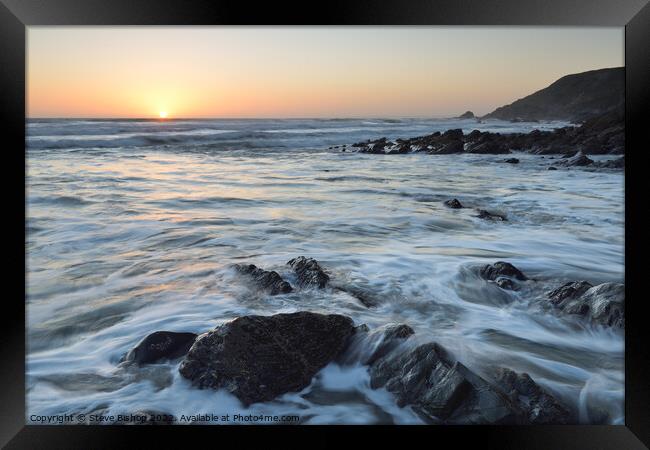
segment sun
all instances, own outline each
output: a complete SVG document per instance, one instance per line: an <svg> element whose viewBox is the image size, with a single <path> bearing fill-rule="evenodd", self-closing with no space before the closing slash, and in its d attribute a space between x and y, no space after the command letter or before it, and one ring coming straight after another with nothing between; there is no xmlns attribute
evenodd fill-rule
<svg viewBox="0 0 650 450"><path fill-rule="evenodd" d="M160 111L159 113L159 117L162 119L164 119L168 117L168 113L165 111Z"/></svg>

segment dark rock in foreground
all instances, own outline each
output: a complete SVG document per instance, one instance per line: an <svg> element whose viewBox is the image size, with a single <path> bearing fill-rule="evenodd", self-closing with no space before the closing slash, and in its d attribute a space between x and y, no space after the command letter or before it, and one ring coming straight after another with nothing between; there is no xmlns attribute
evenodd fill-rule
<svg viewBox="0 0 650 450"><path fill-rule="evenodd" d="M558 170L557 168L553 166L549 166L547 170Z"/></svg>
<svg viewBox="0 0 650 450"><path fill-rule="evenodd" d="M566 284L548 294L552 303L566 313L578 315L600 325L618 328L624 328L625 322L624 314L625 310L625 288L623 284L615 283L605 283L591 287L586 281Z"/></svg>
<svg viewBox="0 0 650 450"><path fill-rule="evenodd" d="M379 359L370 367L371 387L375 389L383 387L396 396L398 406L403 407L409 405L425 419L433 423L458 424L510 424L525 423L523 411L503 393L460 363L454 362L443 348L435 343L427 343L416 347L406 352L393 352Z"/></svg>
<svg viewBox="0 0 650 450"><path fill-rule="evenodd" d="M504 215L496 213L493 213L483 209L479 209L477 210L478 214L476 217L486 220L495 221L507 221L507 217Z"/></svg>
<svg viewBox="0 0 650 450"><path fill-rule="evenodd" d="M444 205L450 208L454 209L458 209L463 208L463 206L460 202L460 201L454 198L454 199L444 201Z"/></svg>
<svg viewBox="0 0 650 450"><path fill-rule="evenodd" d="M300 257L292 259L286 263L295 270L297 278L297 282L299 286L304 287L315 286L319 288L324 288L328 283L330 278L324 271L316 260L312 258L307 258L301 255Z"/></svg>
<svg viewBox="0 0 650 450"><path fill-rule="evenodd" d="M576 422L567 408L559 402L550 394L539 386L525 373L519 374L509 369L503 368L497 370L495 378L496 383L524 413L526 417L526 422L532 424L567 424Z"/></svg>
<svg viewBox="0 0 650 450"><path fill-rule="evenodd" d="M506 163L513 164L517 164L521 161L519 159L515 158L509 158L504 161Z"/></svg>
<svg viewBox="0 0 650 450"><path fill-rule="evenodd" d="M487 381L453 358L442 346L433 342L405 349L406 341L414 332L408 325L400 324L369 332L366 336L358 333L357 338L365 339L372 345L373 353L361 362L369 365L370 382L373 389L384 388L395 395L398 406L403 407L410 405L426 422L448 424L560 424L573 423L574 419L568 409L538 385L526 374L519 374L504 368L496 370L495 384Z"/></svg>
<svg viewBox="0 0 650 450"><path fill-rule="evenodd" d="M275 295L283 293L288 293L292 291L291 285L287 282L275 271L266 271L251 264L248 265L237 264L233 266L238 273L247 277L252 280L259 289L268 291L270 295Z"/></svg>
<svg viewBox="0 0 650 450"><path fill-rule="evenodd" d="M491 281L497 281L504 277L521 281L524 281L528 279L520 270L508 262L499 261L492 264L488 264L480 267L478 273L481 278Z"/></svg>
<svg viewBox="0 0 650 450"><path fill-rule="evenodd" d="M193 333L162 331L158 331L150 334L146 337L130 351L124 356L124 361L133 362L139 365L153 363L157 362L161 360L178 358L186 354L198 336Z"/></svg>
<svg viewBox="0 0 650 450"><path fill-rule="evenodd" d="M299 391L310 384L313 376L341 353L346 347L350 338L355 332L353 322L350 318L340 315L326 315L307 312L269 316L244 316L220 326L198 338L182 362L179 370L182 376L190 380L194 386L201 388L225 389L240 399L245 405L270 400L284 393Z"/></svg>

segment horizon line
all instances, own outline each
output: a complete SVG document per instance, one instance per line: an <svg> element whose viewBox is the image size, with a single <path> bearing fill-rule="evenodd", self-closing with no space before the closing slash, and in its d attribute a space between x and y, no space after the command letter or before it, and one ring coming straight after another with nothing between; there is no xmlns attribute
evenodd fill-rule
<svg viewBox="0 0 650 450"><path fill-rule="evenodd" d="M211 116L189 117L172 117L162 118L154 116L147 117L125 116L127 117L111 116L102 117L92 116L64 116L34 117L26 116L25 120L147 120L163 122L178 120L348 120L371 119L459 119L459 116L435 116L431 115L421 116L416 115L408 116L390 116L293 116L243 117L227 117ZM475 116L474 118L480 119L484 116Z"/></svg>

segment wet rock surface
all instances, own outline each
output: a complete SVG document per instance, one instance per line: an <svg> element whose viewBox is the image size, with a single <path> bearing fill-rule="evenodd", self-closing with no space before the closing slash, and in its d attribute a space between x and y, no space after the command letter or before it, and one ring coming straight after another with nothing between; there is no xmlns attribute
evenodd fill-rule
<svg viewBox="0 0 650 450"><path fill-rule="evenodd" d="M247 405L252 403L271 400L284 393L298 391L309 385L313 376L341 353L355 331L352 319L341 315L326 315L308 312L289 313L270 316L244 316L220 326L198 338L179 367L181 375L191 381L192 385L200 388L225 389Z"/></svg>
<svg viewBox="0 0 650 450"><path fill-rule="evenodd" d="M308 287L313 286L319 288L324 288L329 282L330 278L315 259L302 256L289 260L287 263L295 272L297 279L297 284L301 287Z"/></svg>
<svg viewBox="0 0 650 450"><path fill-rule="evenodd" d="M373 350L368 357L362 360L362 364L370 365L394 350L402 343L415 333L411 327L405 324L394 324L373 332L373 334L378 335L372 343Z"/></svg>
<svg viewBox="0 0 650 450"><path fill-rule="evenodd" d="M395 395L399 407L411 406L426 422L446 424L562 424L575 423L576 419L571 411L547 391L534 382L528 374L520 374L506 368L492 369L492 380L488 381L453 358L446 349L434 342L410 346L406 350L402 344L415 332L408 325L400 324L369 332L374 339L374 353L362 363L368 364L372 389L384 388Z"/></svg>
<svg viewBox="0 0 650 450"><path fill-rule="evenodd" d="M176 359L186 354L198 336L193 333L162 331L158 331L148 335L130 351L124 356L123 361L130 362L140 365L154 363L163 360Z"/></svg>
<svg viewBox="0 0 650 450"><path fill-rule="evenodd" d="M594 286L592 284L586 281L575 281L567 283L548 293L548 297L554 305L559 306L566 300L572 300L577 298L584 294L589 289Z"/></svg>
<svg viewBox="0 0 650 450"><path fill-rule="evenodd" d="M395 395L398 406L403 407L409 405L425 420L432 423L461 424L507 424L524 423L524 415L517 405L504 394L460 363L452 359L444 348L434 342L417 346L406 352L392 352L374 362L370 367L371 387L375 389L382 387Z"/></svg>
<svg viewBox="0 0 650 450"><path fill-rule="evenodd" d="M625 310L625 285L618 283L603 283L592 287L588 282L578 282L568 283L547 294L551 302L564 313L578 315L594 323L613 328L624 328L625 324L624 314Z"/></svg>
<svg viewBox="0 0 650 450"><path fill-rule="evenodd" d="M518 373L506 368L501 368L497 370L495 377L495 382L523 412L526 418L526 423L535 424L562 424L577 423L576 419L568 409L553 396L534 382L528 374L524 373Z"/></svg>
<svg viewBox="0 0 650 450"><path fill-rule="evenodd" d="M239 264L232 266L238 274L242 275L252 281L255 286L259 289L267 291L270 295L274 295L292 292L292 286L287 282L275 271L267 271L259 268L252 264L247 265Z"/></svg>

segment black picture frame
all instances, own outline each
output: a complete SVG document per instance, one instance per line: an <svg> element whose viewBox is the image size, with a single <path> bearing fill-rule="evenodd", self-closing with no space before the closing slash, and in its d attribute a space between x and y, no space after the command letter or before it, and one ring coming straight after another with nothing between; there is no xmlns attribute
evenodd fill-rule
<svg viewBox="0 0 650 450"><path fill-rule="evenodd" d="M640 449L650 445L650 352L644 340L647 316L642 313L645 300L640 294L644 267L643 250L638 244L647 228L643 198L646 185L643 174L642 153L647 150L646 118L650 108L650 7L645 0L443 0L392 0L380 3L370 0L333 1L299 5L290 3L268 2L258 4L225 0L0 0L0 69L2 100L0 110L2 129L4 199L9 198L10 209L3 221L8 228L5 235L4 258L9 269L5 285L12 288L5 296L2 308L2 359L0 365L0 443L8 448L114 448L135 445L134 439L145 439L146 447L166 447L174 442L189 445L200 437L215 445L229 445L231 440L246 448L255 439L261 445L319 447L349 444L353 435L362 439L358 445L375 445L374 441L390 445L420 445L514 449ZM22 271L24 276L25 247L17 238L25 229L25 191L18 188L25 180L25 123L26 27L36 25L209 25L468 25L625 26L626 106L625 230L626 236L625 267L626 289L625 426L514 426L316 427L253 426L241 427L185 427L43 426L25 425L25 310L20 295L25 293L25 284L20 282Z"/></svg>

